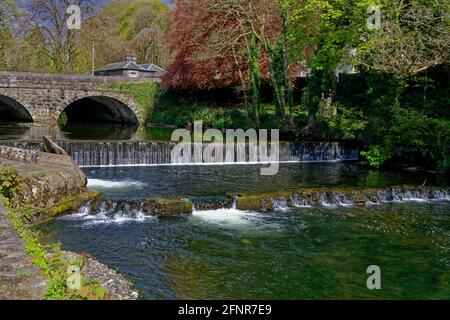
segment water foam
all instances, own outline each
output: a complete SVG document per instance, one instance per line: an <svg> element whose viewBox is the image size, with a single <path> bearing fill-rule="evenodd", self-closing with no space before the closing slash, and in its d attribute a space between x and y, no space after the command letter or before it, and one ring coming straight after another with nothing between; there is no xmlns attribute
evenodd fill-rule
<svg viewBox="0 0 450 320"><path fill-rule="evenodd" d="M113 203L113 205L109 207L104 203L101 204L99 209L97 213L93 213L90 202L80 208L77 213L61 217L61 219L68 220L75 220L83 222L83 226L99 224L121 224L129 222L143 222L148 220L157 219L156 217L147 215L141 210L133 209L127 207L120 209L117 208L117 204Z"/></svg>
<svg viewBox="0 0 450 320"><path fill-rule="evenodd" d="M199 211L193 210L192 217L199 219L205 222L210 223L222 225L234 226L247 225L251 225L253 220L258 216L258 213L248 211L244 211L233 208L228 209L222 208L222 209Z"/></svg>
<svg viewBox="0 0 450 320"><path fill-rule="evenodd" d="M112 189L128 188L133 187L141 187L146 186L146 183L141 182L137 181L128 180L116 181L111 180L93 179L88 179L88 185L86 185L90 188Z"/></svg>

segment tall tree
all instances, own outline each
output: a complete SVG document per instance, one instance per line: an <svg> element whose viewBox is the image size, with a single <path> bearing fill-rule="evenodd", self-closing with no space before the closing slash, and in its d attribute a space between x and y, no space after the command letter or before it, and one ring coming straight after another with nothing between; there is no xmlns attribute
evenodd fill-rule
<svg viewBox="0 0 450 320"><path fill-rule="evenodd" d="M259 1L249 0L201 0L197 1L187 0L178 0L174 14L175 27L171 38L172 48L176 53L175 61L169 70L165 83L172 86L177 86L207 88L233 85L241 87L246 105L247 103L247 92L251 92L251 102L249 110L249 116L258 123L260 96L259 90L261 78L269 81L272 85L275 97L278 115L283 119L286 114L286 88L289 66L288 54L286 50L286 38L283 34L284 28L283 8L277 0L263 0Z"/></svg>
<svg viewBox="0 0 450 320"><path fill-rule="evenodd" d="M450 19L448 13L448 0L420 0L408 1L388 0L380 6L382 20L379 29L365 31L362 36L363 41L358 48L355 63L375 71L389 73L404 77L412 76L443 63L448 62L450 54L448 46L450 41Z"/></svg>
<svg viewBox="0 0 450 320"><path fill-rule="evenodd" d="M28 6L28 11L32 22L35 26L39 26L44 31L45 37L53 67L56 72L62 72L66 73L71 72L75 69L76 59L80 53L80 49L77 45L77 33L80 33L80 30L69 30L67 26L67 8L74 3L80 7L82 16L85 19L93 13L95 6L91 0L79 0L75 1L67 0L61 0L57 1L51 0L31 0Z"/></svg>
<svg viewBox="0 0 450 320"><path fill-rule="evenodd" d="M8 48L14 45L14 40L12 28L12 24L17 17L18 13L15 1L9 0L4 1L0 2L0 69L8 69L8 56L6 52L7 48Z"/></svg>
<svg viewBox="0 0 450 320"><path fill-rule="evenodd" d="M140 0L129 3L120 18L118 31L122 37L131 42L131 45L136 52L139 60L144 63L154 63L166 69L171 61L171 56L167 46L166 35L170 27L170 20L168 16L169 10L168 6L164 3L159 1L153 1L149 2Z"/></svg>
<svg viewBox="0 0 450 320"><path fill-rule="evenodd" d="M335 70L344 62L350 59L349 52L360 43L362 30L367 27L367 8L378 2L370 0L338 0L334 1L320 0L307 0L301 1L289 0L292 7L289 16L289 36L291 40L290 53L298 61L305 61L311 72L311 76L302 98L302 104L309 113L309 124L302 130L306 134L315 130L316 116L320 108L330 102L335 90L336 80Z"/></svg>

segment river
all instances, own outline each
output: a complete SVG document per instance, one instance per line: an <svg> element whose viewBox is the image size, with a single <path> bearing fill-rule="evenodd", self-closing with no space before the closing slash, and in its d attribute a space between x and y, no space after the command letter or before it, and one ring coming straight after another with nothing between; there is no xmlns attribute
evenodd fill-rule
<svg viewBox="0 0 450 320"><path fill-rule="evenodd" d="M409 196L392 194L380 196L378 200L361 205L333 199L313 205L299 205L292 209L277 203L273 212L237 210L233 205L207 210L195 207L192 215L169 217L148 216L138 209L127 206L127 202L157 197L178 197L190 199L222 199L231 193L268 192L301 188L387 188L396 185L430 185L443 187L447 191L450 184L448 177L433 173L373 170L353 161L359 152L352 147L330 144L298 145L286 144L281 151L281 160L285 160L276 176L260 176L260 165L170 165L170 146L166 142L170 136L170 129L123 130L117 127L97 126L94 131L82 126L62 131L53 127L22 124L2 124L0 128L0 140L14 146L38 149L40 136L51 135L65 147L88 176L90 188L102 192L104 204L93 215L89 203L78 211L40 226L47 240L61 242L63 249L90 254L131 279L144 299L426 299L450 299L450 193L445 191L431 197L419 192ZM381 290L368 290L366 283L368 278L367 267L377 265L381 271Z"/></svg>
<svg viewBox="0 0 450 320"><path fill-rule="evenodd" d="M429 201L418 199L364 206L328 205L280 210L273 212L242 211L232 208L204 211L194 210L193 215L161 218L149 216L122 206L112 206L96 215L91 215L88 208L83 208L75 215L62 217L44 226L43 231L52 239L60 241L65 249L89 253L129 277L145 299L341 299L349 298L400 299L441 299L450 297L450 196L444 199ZM256 167L250 165L218 166L85 168L92 188L102 191L104 199L126 200L160 196L200 197L205 194L219 196L231 191L268 191L282 188L333 186L359 187L366 186L378 187L402 183L418 183L424 178L370 170L351 163L310 163L306 164L285 164L274 178L260 177ZM367 269L371 264L380 266L382 274L382 290L367 290Z"/></svg>

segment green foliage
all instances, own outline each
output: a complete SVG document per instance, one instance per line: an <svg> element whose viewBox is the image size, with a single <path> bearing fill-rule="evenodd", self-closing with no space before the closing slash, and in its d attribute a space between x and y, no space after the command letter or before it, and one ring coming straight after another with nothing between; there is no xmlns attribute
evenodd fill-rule
<svg viewBox="0 0 450 320"><path fill-rule="evenodd" d="M24 222L30 214L31 210L29 208L25 208L17 213L11 210L9 212L9 216L12 223L19 235L25 242L27 253L33 257L33 263L42 269L45 277L49 280L48 289L43 298L52 299L65 299L65 278L62 277L62 272L59 266L61 263L60 254L60 250L58 246L44 246L40 243L38 231L30 227ZM56 250L58 254L50 254L50 249Z"/></svg>
<svg viewBox="0 0 450 320"><path fill-rule="evenodd" d="M73 292L67 288L67 270L69 266L76 265L82 267L84 261L81 259L65 259L59 243L55 244L43 245L40 240L41 235L38 230L27 224L26 222L33 213L30 208L23 208L17 212L10 209L8 214L12 224L21 238L24 240L27 252L33 259L33 263L39 267L48 281L47 289L43 297L44 299L55 300L64 300L73 299L90 300L109 299L105 289L95 282L82 279L82 288Z"/></svg>
<svg viewBox="0 0 450 320"><path fill-rule="evenodd" d="M416 110L399 108L393 116L393 122L385 137L385 145L389 148L401 151L418 150L427 158L432 160L442 169L450 169L449 165L450 161L450 121L446 119L435 119L427 116Z"/></svg>
<svg viewBox="0 0 450 320"><path fill-rule="evenodd" d="M164 18L169 9L166 4L160 1L151 1L137 0L127 4L120 17L118 28L119 34L129 41L141 30L145 28L148 28L156 24L161 28L165 28L167 23L165 18ZM142 19L144 14L146 19Z"/></svg>
<svg viewBox="0 0 450 320"><path fill-rule="evenodd" d="M68 122L68 118L66 113L64 112L63 111L57 121L57 123L60 127L64 128L67 124Z"/></svg>
<svg viewBox="0 0 450 320"><path fill-rule="evenodd" d="M382 13L382 21L378 30L361 29L360 34L361 41L357 49L354 63L368 69L389 74L395 74L406 78L415 75L437 65L447 63L449 58L448 41L449 41L448 32L450 25L448 0L417 0L413 1L394 1L384 2L379 6Z"/></svg>
<svg viewBox="0 0 450 320"><path fill-rule="evenodd" d="M246 110L239 108L222 108L208 104L207 102L199 102L184 98L177 90L162 90L157 98L153 114L151 120L152 123L168 125L172 125L178 127L186 127L192 125L195 120L202 120L204 127L208 127L220 129L247 128L250 126Z"/></svg>
<svg viewBox="0 0 450 320"><path fill-rule="evenodd" d="M287 67L285 57L286 54L285 49L285 45L280 39L277 43L270 51L271 58L270 67L272 75L272 85L275 95L275 102L277 109L277 114L280 119L283 119L286 113L287 100L287 92L286 83L288 75L287 72Z"/></svg>
<svg viewBox="0 0 450 320"><path fill-rule="evenodd" d="M151 119L155 101L159 91L159 84L156 82L145 82L143 83L116 83L112 84L111 88L119 91L124 93L131 94L139 108L139 112L138 117L141 123L147 123Z"/></svg>
<svg viewBox="0 0 450 320"><path fill-rule="evenodd" d="M16 193L20 191L21 185L21 179L16 170L8 167L0 167L0 195L2 195L8 199L12 199Z"/></svg>
<svg viewBox="0 0 450 320"><path fill-rule="evenodd" d="M301 136L310 135L312 136L317 135L316 121L317 113L322 105L326 104L326 93L331 86L333 82L333 74L319 70L312 70L311 76L308 80L307 86L303 89L303 93L301 103L302 109L308 113L308 122L302 129Z"/></svg>
<svg viewBox="0 0 450 320"><path fill-rule="evenodd" d="M299 61L303 60L308 62L309 67L315 70L321 70L327 72L331 72L343 62L348 56L348 47L355 47L361 40L360 35L362 30L366 27L367 19L366 10L371 5L377 5L381 1L365 0L339 0L335 1L319 0L312 0L300 1L290 0L292 7L289 17L289 26L288 33L291 40L290 52ZM311 51L315 51L312 56Z"/></svg>
<svg viewBox="0 0 450 320"><path fill-rule="evenodd" d="M322 137L328 140L334 141L349 140L353 140L357 139L357 135L367 126L367 122L364 118L363 113L360 111L345 107L339 104L333 104L320 111L318 115L318 121L324 123L327 129L321 132Z"/></svg>
<svg viewBox="0 0 450 320"><path fill-rule="evenodd" d="M368 151L363 151L362 150L361 155L366 158L371 166L375 168L379 168L388 160L392 157L392 153L384 147L377 145L373 145L371 146L370 146Z"/></svg>

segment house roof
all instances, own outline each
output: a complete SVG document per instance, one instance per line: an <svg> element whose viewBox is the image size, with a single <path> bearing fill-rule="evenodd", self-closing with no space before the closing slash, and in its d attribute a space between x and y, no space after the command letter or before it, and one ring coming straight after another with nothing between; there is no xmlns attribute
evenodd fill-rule
<svg viewBox="0 0 450 320"><path fill-rule="evenodd" d="M167 72L162 68L154 64L138 64L132 61L122 61L124 62L111 63L104 66L94 71L98 74L99 72L116 71L124 71L128 70L137 71L144 73L144 76L155 78L162 78Z"/></svg>
<svg viewBox="0 0 450 320"><path fill-rule="evenodd" d="M153 72L155 76L163 77L167 72L167 71L160 67L154 64L141 64L138 66L140 66L146 70L150 72Z"/></svg>
<svg viewBox="0 0 450 320"><path fill-rule="evenodd" d="M113 63L108 64L96 70L94 70L98 72L103 71L124 70L131 70L144 72L148 72L149 71L134 62L124 61L123 62Z"/></svg>

